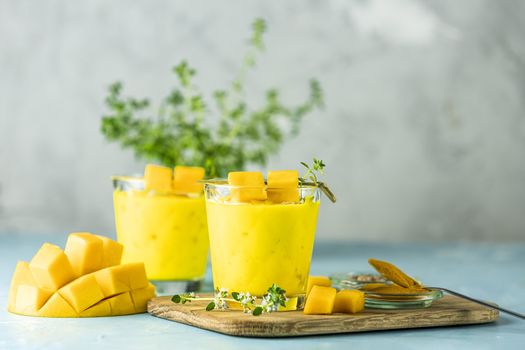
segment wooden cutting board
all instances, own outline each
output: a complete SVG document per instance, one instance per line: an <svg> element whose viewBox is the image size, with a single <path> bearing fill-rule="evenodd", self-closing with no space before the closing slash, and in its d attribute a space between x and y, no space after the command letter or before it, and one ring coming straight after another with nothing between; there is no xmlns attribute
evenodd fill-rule
<svg viewBox="0 0 525 350"><path fill-rule="evenodd" d="M487 323L497 321L500 312L454 296L446 296L435 302L430 308L417 309L391 310L367 309L363 312L355 315L338 314L328 315L305 315L300 311L280 312L258 316L249 315L236 310L218 311L204 311L207 303L196 301L182 305L171 302L169 296L151 299L148 303L148 312L154 316L221 333L236 336L259 337L284 337L357 332L398 329L461 325Z"/></svg>

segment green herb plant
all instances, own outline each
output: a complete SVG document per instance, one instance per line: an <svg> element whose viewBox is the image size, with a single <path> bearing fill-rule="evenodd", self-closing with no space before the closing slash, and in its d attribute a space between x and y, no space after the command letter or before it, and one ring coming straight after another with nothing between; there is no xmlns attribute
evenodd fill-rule
<svg viewBox="0 0 525 350"><path fill-rule="evenodd" d="M229 308L228 302L237 303L241 305L244 313L252 314L254 316L258 316L264 313L270 313L278 310L280 306L285 307L288 300L286 296L286 291L275 284L273 284L261 298L259 303L257 297L252 295L248 292L232 292L231 294L225 289L216 289L213 297L200 297L193 293L174 295L171 300L175 303L179 303L184 304L193 300L210 301L206 307L206 311L217 310L225 310Z"/></svg>
<svg viewBox="0 0 525 350"><path fill-rule="evenodd" d="M242 170L249 164L265 165L270 155L278 151L284 140L298 133L301 120L307 114L323 106L323 96L320 84L317 80L311 78L309 97L302 103L296 106L288 106L282 102L279 91L273 88L266 91L263 105L257 108L249 107L246 101L245 81L248 71L255 66L257 57L264 49L263 37L266 30L266 22L257 18L252 25L252 32L247 51L236 75L228 88L213 91L213 105L206 101L202 94L192 81L197 71L184 61L174 67L173 71L179 82L161 102L156 113L152 113L149 99L139 99L132 97L123 97L123 83L117 82L110 86L106 102L109 112L102 117L101 131L107 140L119 143L124 148L132 149L138 158L159 163L171 167L175 165L204 166L208 177L224 177L230 170Z"/></svg>

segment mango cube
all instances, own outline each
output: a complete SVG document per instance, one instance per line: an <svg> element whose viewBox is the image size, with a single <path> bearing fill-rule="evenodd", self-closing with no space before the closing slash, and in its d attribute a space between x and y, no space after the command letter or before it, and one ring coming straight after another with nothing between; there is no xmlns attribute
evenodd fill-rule
<svg viewBox="0 0 525 350"><path fill-rule="evenodd" d="M118 265L121 263L121 259L123 251L123 245L105 236L96 235L102 242L103 254L102 259L101 268Z"/></svg>
<svg viewBox="0 0 525 350"><path fill-rule="evenodd" d="M110 316L111 314L111 309L110 302L107 300L103 300L98 303L83 311L78 315L81 317L91 317Z"/></svg>
<svg viewBox="0 0 525 350"><path fill-rule="evenodd" d="M69 284L63 287L58 291L63 298L75 309L75 311L80 313L93 305L97 303L105 297L93 274L89 274L78 278Z"/></svg>
<svg viewBox="0 0 525 350"><path fill-rule="evenodd" d="M239 202L249 202L253 200L267 200L267 193L265 189L264 177L261 172L230 172L228 175L228 184L235 187L231 189L231 195L233 200Z"/></svg>
<svg viewBox="0 0 525 350"><path fill-rule="evenodd" d="M203 179L205 175L205 171L203 167L198 167L176 166L174 170L173 189L175 193L200 193L204 186L200 183L198 181Z"/></svg>
<svg viewBox="0 0 525 350"><path fill-rule="evenodd" d="M284 170L280 171L269 171L267 180L268 194L268 199L275 203L290 202L298 202L300 198L298 188L298 179L299 175L297 171L293 170Z"/></svg>
<svg viewBox="0 0 525 350"><path fill-rule="evenodd" d="M136 313L134 305L131 297L130 292L126 292L114 296L106 300L108 301L111 308L111 315L124 315Z"/></svg>
<svg viewBox="0 0 525 350"><path fill-rule="evenodd" d="M134 304L135 312L139 313L147 311L147 303L151 298L155 297L155 288L150 282L147 287L139 289L133 290L130 293L132 299Z"/></svg>
<svg viewBox="0 0 525 350"><path fill-rule="evenodd" d="M101 239L94 235L89 233L71 233L68 237L64 251L71 263L73 269L77 276L81 276L92 272L98 270L102 267L103 253L103 243Z"/></svg>
<svg viewBox="0 0 525 350"><path fill-rule="evenodd" d="M145 190L152 190L158 192L168 192L172 191L172 169L167 167L160 166L151 164L147 164L145 170L144 176Z"/></svg>
<svg viewBox="0 0 525 350"><path fill-rule="evenodd" d="M307 296L308 296L313 286L317 285L320 286L330 287L331 285L331 281L328 277L324 276L310 276L308 277L307 286Z"/></svg>
<svg viewBox="0 0 525 350"><path fill-rule="evenodd" d="M365 305L365 301L364 292L357 290L342 290L336 293L334 304L333 312L348 313L352 313L352 314L360 312L364 309Z"/></svg>
<svg viewBox="0 0 525 350"><path fill-rule="evenodd" d="M38 316L45 317L78 317L79 315L69 303L56 291L42 307L38 312Z"/></svg>
<svg viewBox="0 0 525 350"><path fill-rule="evenodd" d="M35 285L28 285L22 284L18 286L17 291L15 306L15 312L18 313L30 315L36 315L38 311L50 297L53 292L39 287Z"/></svg>
<svg viewBox="0 0 525 350"><path fill-rule="evenodd" d="M303 310L304 314L331 314L333 309L336 293L336 289L331 287L327 287L315 285L312 288L306 300L305 306Z"/></svg>
<svg viewBox="0 0 525 350"><path fill-rule="evenodd" d="M45 289L55 291L76 277L69 260L65 253L57 246L45 242L32 259L29 265L32 274L38 286Z"/></svg>
<svg viewBox="0 0 525 350"><path fill-rule="evenodd" d="M146 277L145 269L143 263L129 263L121 265L109 267L95 272L94 275L105 297L108 297L135 289L140 289L148 286L148 281Z"/></svg>
<svg viewBox="0 0 525 350"><path fill-rule="evenodd" d="M8 298L8 311L14 312L16 308L16 298L17 294L18 286L23 284L30 285L36 285L36 284L30 270L28 263L23 261L19 261L16 266L15 271L12 278Z"/></svg>

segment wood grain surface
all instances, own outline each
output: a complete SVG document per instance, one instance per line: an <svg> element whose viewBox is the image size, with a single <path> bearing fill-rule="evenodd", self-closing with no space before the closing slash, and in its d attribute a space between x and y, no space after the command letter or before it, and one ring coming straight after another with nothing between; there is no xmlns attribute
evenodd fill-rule
<svg viewBox="0 0 525 350"><path fill-rule="evenodd" d="M454 296L446 296L436 302L429 308L418 309L390 310L368 309L361 313L354 315L341 314L325 315L305 315L300 311L281 312L257 316L252 316L236 310L218 311L205 311L207 302L194 302L183 305L173 303L168 296L151 299L148 304L148 312L153 316L229 335L253 337L284 337L359 332L398 329L476 324L493 322L498 319L499 315L498 311L490 309Z"/></svg>

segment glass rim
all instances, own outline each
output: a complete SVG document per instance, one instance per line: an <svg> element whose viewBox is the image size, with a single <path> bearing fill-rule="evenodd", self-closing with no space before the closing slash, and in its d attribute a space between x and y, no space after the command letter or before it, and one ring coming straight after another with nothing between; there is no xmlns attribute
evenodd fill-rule
<svg viewBox="0 0 525 350"><path fill-rule="evenodd" d="M112 181L143 181L144 179L145 178L141 175L137 174L133 175L114 175L110 177Z"/></svg>
<svg viewBox="0 0 525 350"><path fill-rule="evenodd" d="M246 186L230 185L226 179L212 179L208 180L202 180L198 182L204 183L205 189L210 188L235 189L261 189L261 186ZM312 184L299 184L295 189L299 190L304 189L318 189L320 187ZM265 185L263 188L267 190L276 191L286 191L291 189L289 188L274 188L268 187L265 180Z"/></svg>

